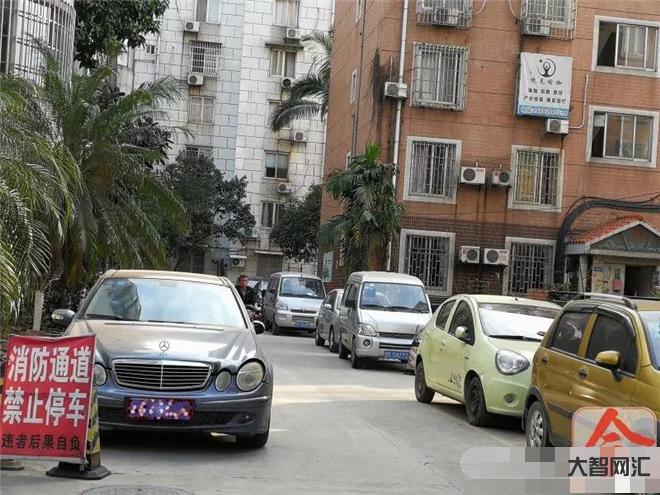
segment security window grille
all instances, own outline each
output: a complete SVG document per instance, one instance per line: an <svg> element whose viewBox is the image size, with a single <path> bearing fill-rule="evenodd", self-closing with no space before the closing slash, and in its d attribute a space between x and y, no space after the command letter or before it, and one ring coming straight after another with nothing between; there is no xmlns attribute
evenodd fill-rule
<svg viewBox="0 0 660 495"><path fill-rule="evenodd" d="M651 157L653 141L653 121L652 117L636 115L600 112L595 112L593 119L592 141L591 158L615 159L646 162L651 161Z"/></svg>
<svg viewBox="0 0 660 495"><path fill-rule="evenodd" d="M191 96L190 99L189 118L189 122L194 123L213 124L214 102L214 97L202 96Z"/></svg>
<svg viewBox="0 0 660 495"><path fill-rule="evenodd" d="M193 73L200 74L211 77L219 76L221 67L221 61L220 57L222 44L218 43L197 41L191 41L189 45L190 49L191 71Z"/></svg>
<svg viewBox="0 0 660 495"><path fill-rule="evenodd" d="M456 167L456 145L452 144L418 141L413 141L411 159L411 178L409 188L410 195L419 196L430 196L444 198L452 198L454 194L454 174Z"/></svg>
<svg viewBox="0 0 660 495"><path fill-rule="evenodd" d="M560 166L558 153L526 150L518 150L516 156L514 203L525 205L559 207L559 176Z"/></svg>
<svg viewBox="0 0 660 495"><path fill-rule="evenodd" d="M573 39L575 32L576 8L577 0L523 0L522 5L522 23L524 32L528 34L540 34L551 37L561 39Z"/></svg>
<svg viewBox="0 0 660 495"><path fill-rule="evenodd" d="M448 280L449 268L450 239L448 237L429 235L420 235L406 234L403 269L405 273L418 277L429 290L447 292L450 288L450 281Z"/></svg>
<svg viewBox="0 0 660 495"><path fill-rule="evenodd" d="M269 277L274 273L282 271L283 260L283 256L279 255L261 254L257 254L257 265L256 272L257 276L264 277Z"/></svg>
<svg viewBox="0 0 660 495"><path fill-rule="evenodd" d="M266 171L265 175L269 178L285 179L288 177L289 159L289 153L266 152L265 163Z"/></svg>
<svg viewBox="0 0 660 495"><path fill-rule="evenodd" d="M530 289L545 289L549 288L552 276L552 272L554 253L554 249L553 245L531 243L513 242L510 248L510 257L508 287L508 292L510 295L525 296Z"/></svg>
<svg viewBox="0 0 660 495"><path fill-rule="evenodd" d="M296 53L294 52L277 49L273 49L271 52L271 59L270 72L271 76L290 77L295 77L295 73Z"/></svg>
<svg viewBox="0 0 660 495"><path fill-rule="evenodd" d="M220 23L220 8L221 0L197 0L197 21L212 23Z"/></svg>
<svg viewBox="0 0 660 495"><path fill-rule="evenodd" d="M472 0L418 0L417 5L417 23L420 25L431 25L464 28L469 28L472 20Z"/></svg>
<svg viewBox="0 0 660 495"><path fill-rule="evenodd" d="M599 26L598 47L598 55L597 64L601 66L654 72L658 72L658 51L659 31L657 27L607 22L601 22Z"/></svg>
<svg viewBox="0 0 660 495"><path fill-rule="evenodd" d="M205 251L197 251L193 256L192 261L192 269L193 273L205 273Z"/></svg>
<svg viewBox="0 0 660 495"><path fill-rule="evenodd" d="M299 7L299 0L276 0L275 5L275 20L274 24L278 26L293 27L298 27Z"/></svg>
<svg viewBox="0 0 660 495"><path fill-rule="evenodd" d="M261 227L271 228L276 224L283 205L281 203L269 202L263 202L262 207Z"/></svg>
<svg viewBox="0 0 660 495"><path fill-rule="evenodd" d="M195 157L204 156L209 159L213 160L213 147L202 146L188 145L185 148L186 156L191 157Z"/></svg>
<svg viewBox="0 0 660 495"><path fill-rule="evenodd" d="M465 106L468 48L456 46L415 43L414 76L413 105L426 107L441 108L455 110L463 110Z"/></svg>

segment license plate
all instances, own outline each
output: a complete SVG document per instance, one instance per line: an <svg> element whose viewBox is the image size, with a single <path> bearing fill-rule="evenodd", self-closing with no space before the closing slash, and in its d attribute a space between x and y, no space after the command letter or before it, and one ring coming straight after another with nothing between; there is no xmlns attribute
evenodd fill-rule
<svg viewBox="0 0 660 495"><path fill-rule="evenodd" d="M194 410L194 401L190 400L174 399L133 398L132 398L127 400L127 414L129 419L134 420L165 421L188 421L192 418Z"/></svg>
<svg viewBox="0 0 660 495"><path fill-rule="evenodd" d="M303 328L308 329L313 327L313 322L299 321L294 323L295 328Z"/></svg>
<svg viewBox="0 0 660 495"><path fill-rule="evenodd" d="M389 360L403 361L407 362L409 354L408 351L385 351L384 354L384 359Z"/></svg>

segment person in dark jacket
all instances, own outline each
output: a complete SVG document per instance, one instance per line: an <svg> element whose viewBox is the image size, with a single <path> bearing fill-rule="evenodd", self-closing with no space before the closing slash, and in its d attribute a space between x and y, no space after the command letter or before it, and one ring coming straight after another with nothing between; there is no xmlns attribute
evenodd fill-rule
<svg viewBox="0 0 660 495"><path fill-rule="evenodd" d="M253 305L258 302L258 298L255 290L248 285L249 280L247 275L241 274L238 279L238 284L235 286L245 306Z"/></svg>

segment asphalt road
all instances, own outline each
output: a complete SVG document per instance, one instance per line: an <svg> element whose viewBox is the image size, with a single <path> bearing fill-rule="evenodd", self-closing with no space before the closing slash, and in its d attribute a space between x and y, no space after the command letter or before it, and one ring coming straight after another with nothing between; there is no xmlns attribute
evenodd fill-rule
<svg viewBox="0 0 660 495"><path fill-rule="evenodd" d="M54 462L26 462L26 470L19 472L2 472L0 482L2 494L21 495L74 495L92 487L126 485L145 485L183 489L199 495L234 493L238 494L331 493L432 493L436 494L491 493L486 483L476 486L465 478L460 469L460 456L472 446L523 446L524 438L517 421L504 421L493 428L474 428L467 423L462 406L438 395L430 405L418 403L414 397L412 376L403 374L401 366L378 364L354 371L348 361L341 361L326 348L315 347L313 339L303 336L276 336L266 334L259 337L275 366L275 391L270 440L264 449L255 451L236 448L231 437L204 435L112 433L102 435L102 463L114 473L98 483L47 478L44 473Z"/></svg>

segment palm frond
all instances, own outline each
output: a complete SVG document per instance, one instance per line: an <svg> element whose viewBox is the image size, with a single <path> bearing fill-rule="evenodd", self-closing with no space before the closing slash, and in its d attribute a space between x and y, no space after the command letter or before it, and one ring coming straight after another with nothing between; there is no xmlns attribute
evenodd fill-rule
<svg viewBox="0 0 660 495"><path fill-rule="evenodd" d="M321 105L317 102L312 100L305 99L301 100L289 100L281 104L274 112L270 123L271 127L274 131L278 131L290 124L294 119L310 118L318 114L321 110Z"/></svg>

